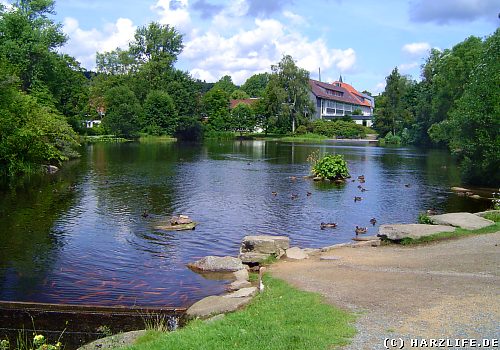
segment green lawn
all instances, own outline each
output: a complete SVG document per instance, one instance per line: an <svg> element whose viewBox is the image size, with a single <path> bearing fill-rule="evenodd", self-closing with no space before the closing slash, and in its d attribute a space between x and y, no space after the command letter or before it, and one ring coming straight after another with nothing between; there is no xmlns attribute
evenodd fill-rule
<svg viewBox="0 0 500 350"><path fill-rule="evenodd" d="M226 315L223 319L208 323L199 320L193 321L183 328L171 333L163 333L149 330L146 335L138 339L135 345L126 349L148 350L173 349L179 350L190 349L196 350L223 349L274 350L297 349L320 350L331 349L348 343L355 333L353 325L354 316L349 313L325 304L319 295L294 289L281 280L265 276L265 291L256 297L244 310Z"/></svg>

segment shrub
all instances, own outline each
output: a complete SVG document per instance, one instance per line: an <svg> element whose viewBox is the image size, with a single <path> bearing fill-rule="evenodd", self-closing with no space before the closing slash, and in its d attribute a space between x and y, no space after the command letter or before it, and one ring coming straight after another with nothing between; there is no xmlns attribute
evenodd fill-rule
<svg viewBox="0 0 500 350"><path fill-rule="evenodd" d="M421 224L432 224L432 222L430 218L427 214L423 213L420 213L418 216L418 223Z"/></svg>
<svg viewBox="0 0 500 350"><path fill-rule="evenodd" d="M308 131L306 126L305 125L301 125L296 129L295 133L299 135L303 135L307 133Z"/></svg>
<svg viewBox="0 0 500 350"><path fill-rule="evenodd" d="M393 133L392 132L388 132L385 137L380 141L382 141L381 144L384 145L382 144L400 145L401 143L401 137L397 135L393 135Z"/></svg>
<svg viewBox="0 0 500 350"><path fill-rule="evenodd" d="M312 167L312 171L314 175L325 179L336 180L343 180L349 176L349 172L347 167L347 163L342 155L334 155L328 154L316 162L316 164Z"/></svg>

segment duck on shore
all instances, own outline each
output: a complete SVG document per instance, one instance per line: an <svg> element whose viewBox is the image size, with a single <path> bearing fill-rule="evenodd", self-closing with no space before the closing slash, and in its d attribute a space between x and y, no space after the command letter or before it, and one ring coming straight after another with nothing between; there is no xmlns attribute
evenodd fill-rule
<svg viewBox="0 0 500 350"><path fill-rule="evenodd" d="M355 230L356 236L360 234L366 234L368 230L367 230L366 226L365 228L357 226L356 226Z"/></svg>
<svg viewBox="0 0 500 350"><path fill-rule="evenodd" d="M327 228L336 228L337 226L337 224L335 223L329 223L321 222L320 227L323 230Z"/></svg>

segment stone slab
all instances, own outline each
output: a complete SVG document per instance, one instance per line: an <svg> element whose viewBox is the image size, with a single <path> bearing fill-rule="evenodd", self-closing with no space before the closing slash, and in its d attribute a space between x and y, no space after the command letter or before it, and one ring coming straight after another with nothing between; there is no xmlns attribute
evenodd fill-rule
<svg viewBox="0 0 500 350"><path fill-rule="evenodd" d="M296 260L302 260L308 258L307 254L300 248L296 247L293 247L286 250L286 258Z"/></svg>
<svg viewBox="0 0 500 350"><path fill-rule="evenodd" d="M237 310L249 303L252 299L251 297L233 298L227 298L223 296L209 296L197 302L190 307L186 312L187 316L194 318L207 318L211 316L223 313L232 312Z"/></svg>
<svg viewBox="0 0 500 350"><path fill-rule="evenodd" d="M249 274L247 269L243 269L235 272L233 272L233 274L235 277L237 281L248 281L249 277Z"/></svg>
<svg viewBox="0 0 500 350"><path fill-rule="evenodd" d="M246 287L248 288L243 288L236 291L223 296L225 298L239 298L252 297L256 295L258 291L256 287Z"/></svg>
<svg viewBox="0 0 500 350"><path fill-rule="evenodd" d="M240 253L239 257L243 263L259 263L263 261L268 258L272 254L267 254L250 252Z"/></svg>
<svg viewBox="0 0 500 350"><path fill-rule="evenodd" d="M240 259L228 256L223 257L213 256L207 256L193 263L187 265L190 269L202 271L223 272L233 272L245 269L247 269Z"/></svg>
<svg viewBox="0 0 500 350"><path fill-rule="evenodd" d="M368 235L370 236L358 236L351 239L354 241L366 241L379 240L381 239L377 236L373 235Z"/></svg>
<svg viewBox="0 0 500 350"><path fill-rule="evenodd" d="M446 225L464 228L462 229L473 230L480 229L494 224L494 222L483 218L478 216L471 213L463 212L458 213L451 213L439 215L431 216L429 217L432 223L439 225Z"/></svg>
<svg viewBox="0 0 500 350"><path fill-rule="evenodd" d="M280 249L285 250L289 248L290 244L290 239L286 236L259 235L254 235L252 236L245 236L241 244L240 253L248 252L252 252L266 254L278 254Z"/></svg>
<svg viewBox="0 0 500 350"><path fill-rule="evenodd" d="M244 288L251 287L252 285L249 281L243 280L236 280L229 284L227 288L229 292L230 291L233 291L238 290Z"/></svg>
<svg viewBox="0 0 500 350"><path fill-rule="evenodd" d="M379 230L378 237L384 237L390 240L401 240L407 238L417 239L424 236L427 236L441 232L452 232L456 229L450 226L440 225L412 224L395 224L391 225L380 225Z"/></svg>
<svg viewBox="0 0 500 350"><path fill-rule="evenodd" d="M339 260L343 257L340 256L330 255L325 255L320 257L320 260L325 260L332 261Z"/></svg>
<svg viewBox="0 0 500 350"><path fill-rule="evenodd" d="M381 245L381 240L379 239L375 240L365 241L360 241L355 243L351 245L352 248L367 247L365 246L372 247L376 247Z"/></svg>

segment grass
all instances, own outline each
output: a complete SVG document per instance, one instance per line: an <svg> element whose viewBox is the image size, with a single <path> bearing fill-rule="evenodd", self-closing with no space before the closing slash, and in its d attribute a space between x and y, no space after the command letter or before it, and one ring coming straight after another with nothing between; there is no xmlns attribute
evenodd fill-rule
<svg viewBox="0 0 500 350"><path fill-rule="evenodd" d="M490 212L492 213L487 213L483 218L491 220L495 222L500 222L500 213L498 212Z"/></svg>
<svg viewBox="0 0 500 350"><path fill-rule="evenodd" d="M318 141L322 141L328 139L326 136L312 133L305 133L307 134L292 136L286 136L281 138L280 141L287 142L303 142Z"/></svg>
<svg viewBox="0 0 500 350"><path fill-rule="evenodd" d="M445 232L437 233L432 235L421 237L417 239L405 238L400 241L400 244L405 245L428 243L436 241L450 239L467 236L485 234L492 233L500 231L500 222L496 221L493 225L481 229L475 230L467 230L459 228L452 232Z"/></svg>
<svg viewBox="0 0 500 350"><path fill-rule="evenodd" d="M146 135L141 135L140 139L139 137L139 142L144 143L148 143L167 142L173 142L177 140L176 138L170 136L164 135L160 136Z"/></svg>
<svg viewBox="0 0 500 350"><path fill-rule="evenodd" d="M256 297L244 310L229 314L220 320L206 323L200 320L191 321L187 326L175 332L166 333L149 331L132 346L126 349L135 350L177 349L181 350L194 349L202 349L206 350L215 349L281 350L288 349L330 349L336 346L348 344L355 333L353 325L354 318L352 314L332 307L324 303L319 295L312 293L300 291L291 287L284 282L265 275L264 282L266 287L264 292Z"/></svg>

